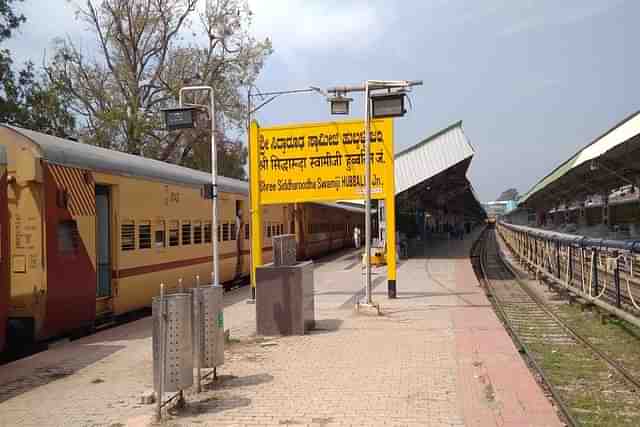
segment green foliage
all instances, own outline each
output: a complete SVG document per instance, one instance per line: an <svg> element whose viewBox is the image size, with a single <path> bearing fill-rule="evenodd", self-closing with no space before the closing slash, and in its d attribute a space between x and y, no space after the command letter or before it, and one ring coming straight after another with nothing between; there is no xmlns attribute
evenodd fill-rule
<svg viewBox="0 0 640 427"><path fill-rule="evenodd" d="M24 23L27 19L21 14L16 14L12 7L16 0L0 0L0 42L10 38L14 29L18 28L20 24Z"/></svg>
<svg viewBox="0 0 640 427"><path fill-rule="evenodd" d="M44 73L37 73L32 62L27 62L21 70L16 71L9 51L5 49L0 49L0 121L59 136L66 137L73 133L75 121L67 107L67 100L54 84L50 81ZM9 38L14 30L27 19L22 15L17 15L12 8L13 0L0 0L0 42Z"/></svg>
<svg viewBox="0 0 640 427"><path fill-rule="evenodd" d="M58 39L54 57L47 68L51 78L71 102L71 108L82 120L84 139L93 144L204 170L210 169L210 116L204 119L197 130L169 133L164 130L161 109L176 106L179 89L186 85L206 85L215 88L216 129L221 132L218 154L221 173L243 178L246 155L238 141L230 142L224 135L233 130L244 129L247 113L242 89L254 83L271 49L270 40L259 41L250 36L247 29L251 21L251 13L245 0L206 0L204 12L198 14L195 10L196 0L88 0L78 11L78 16L95 36L96 49L84 51L71 40ZM187 102L209 105L208 93L190 94ZM194 18L199 18L200 25L194 25Z"/></svg>

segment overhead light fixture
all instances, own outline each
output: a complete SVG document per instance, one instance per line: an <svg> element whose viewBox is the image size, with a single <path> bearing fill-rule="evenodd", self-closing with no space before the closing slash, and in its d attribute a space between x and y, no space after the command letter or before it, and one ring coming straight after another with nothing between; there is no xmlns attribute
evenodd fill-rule
<svg viewBox="0 0 640 427"><path fill-rule="evenodd" d="M196 109L192 107L165 109L163 111L165 121L166 129L170 131L182 129L190 129L195 127L195 115Z"/></svg>
<svg viewBox="0 0 640 427"><path fill-rule="evenodd" d="M599 167L598 163L594 160L590 162L590 170L592 171L596 171L600 168Z"/></svg>
<svg viewBox="0 0 640 427"><path fill-rule="evenodd" d="M405 93L403 92L397 92L393 93L376 95L371 95L372 109L372 118L401 117L407 112L404 107Z"/></svg>
<svg viewBox="0 0 640 427"><path fill-rule="evenodd" d="M340 94L327 98L331 105L331 115L349 115L349 109L350 103L353 99L344 96Z"/></svg>

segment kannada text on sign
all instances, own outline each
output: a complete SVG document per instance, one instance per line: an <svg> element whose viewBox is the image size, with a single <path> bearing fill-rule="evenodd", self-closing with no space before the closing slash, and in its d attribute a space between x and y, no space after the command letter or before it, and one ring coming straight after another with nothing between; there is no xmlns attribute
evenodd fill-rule
<svg viewBox="0 0 640 427"><path fill-rule="evenodd" d="M305 125L293 127L258 128L254 133L255 143L252 148L258 168L260 200L261 204L348 199L363 199L365 184L365 136L363 121L352 121ZM394 191L388 188L393 181L393 128L391 119L372 120L370 133L371 151L371 190L372 198L384 198L387 191Z"/></svg>

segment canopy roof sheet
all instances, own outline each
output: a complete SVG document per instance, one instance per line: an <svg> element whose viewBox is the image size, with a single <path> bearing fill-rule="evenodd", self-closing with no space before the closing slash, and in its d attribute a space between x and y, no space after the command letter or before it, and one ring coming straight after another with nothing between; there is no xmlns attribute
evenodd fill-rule
<svg viewBox="0 0 640 427"><path fill-rule="evenodd" d="M401 195L400 201L424 208L443 209L474 217L484 217L485 213L474 190L466 176L474 151L462 128L462 122L459 121L416 144L396 154L395 159L395 173L396 195Z"/></svg>
<svg viewBox="0 0 640 427"><path fill-rule="evenodd" d="M470 158L474 155L474 151L462 129L462 120L410 147L396 154L395 159L395 178L396 194L401 193L427 179L436 175L465 160Z"/></svg>
<svg viewBox="0 0 640 427"><path fill-rule="evenodd" d="M636 112L619 123L564 162L537 183L525 194L519 199L519 204L528 207L547 207L570 200L601 192L607 192L630 182L629 177L637 176L640 171L640 156L640 112Z"/></svg>

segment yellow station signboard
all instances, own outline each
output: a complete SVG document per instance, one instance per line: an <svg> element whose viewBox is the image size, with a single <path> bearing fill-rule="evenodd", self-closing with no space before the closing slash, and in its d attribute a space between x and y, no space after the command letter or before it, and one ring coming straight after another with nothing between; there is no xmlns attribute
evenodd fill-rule
<svg viewBox="0 0 640 427"><path fill-rule="evenodd" d="M365 134L363 121L346 121L260 128L254 121L251 131L251 165L252 181L253 191L258 192L261 205L272 204L349 199L363 199L365 186ZM394 193L393 182L393 119L371 120L370 140L371 144L371 198L383 200L388 192Z"/></svg>
<svg viewBox="0 0 640 427"><path fill-rule="evenodd" d="M252 230L262 230L261 205L361 199L365 199L365 133L363 120L338 122L301 124L261 128L253 121L250 131L250 177ZM370 122L371 198L385 200L387 243L387 276L395 296L396 264L394 157L392 118L374 120ZM262 264L262 256L264 233L252 233L252 285L255 289L255 267Z"/></svg>

